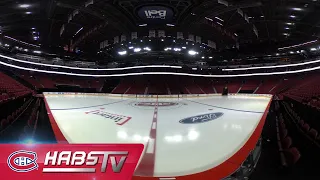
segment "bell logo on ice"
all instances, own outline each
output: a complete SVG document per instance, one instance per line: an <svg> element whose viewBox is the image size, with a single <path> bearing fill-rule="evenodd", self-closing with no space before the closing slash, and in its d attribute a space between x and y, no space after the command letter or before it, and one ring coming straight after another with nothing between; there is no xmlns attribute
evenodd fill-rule
<svg viewBox="0 0 320 180"><path fill-rule="evenodd" d="M218 118L222 116L224 114L221 112L217 112L215 113L211 113L199 115L186 118L179 121L180 123L185 124L189 124L202 123L217 119Z"/></svg>
<svg viewBox="0 0 320 180"><path fill-rule="evenodd" d="M18 150L20 151L16 151L9 155L8 160L7 158L7 163L9 167L10 168L14 171L19 172L28 172L34 170L38 168L38 164L36 162L37 158L37 154L35 152L23 150Z"/></svg>
<svg viewBox="0 0 320 180"><path fill-rule="evenodd" d="M97 115L103 117L107 119L113 120L116 124L121 126L128 122L132 117L127 116L123 115L116 114L103 111L104 108L100 108L99 110L89 111L90 112L85 112L85 114L92 114Z"/></svg>

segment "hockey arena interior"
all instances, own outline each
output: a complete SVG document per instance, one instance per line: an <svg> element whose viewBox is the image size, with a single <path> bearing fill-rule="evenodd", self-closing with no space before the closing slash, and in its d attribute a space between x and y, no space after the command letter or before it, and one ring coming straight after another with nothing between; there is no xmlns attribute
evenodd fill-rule
<svg viewBox="0 0 320 180"><path fill-rule="evenodd" d="M318 179L320 164L320 96L320 0L198 0L142 1L134 0L2 0L0 7L0 143L44 144L71 143L144 143L144 150L134 173L133 180L279 180Z"/></svg>

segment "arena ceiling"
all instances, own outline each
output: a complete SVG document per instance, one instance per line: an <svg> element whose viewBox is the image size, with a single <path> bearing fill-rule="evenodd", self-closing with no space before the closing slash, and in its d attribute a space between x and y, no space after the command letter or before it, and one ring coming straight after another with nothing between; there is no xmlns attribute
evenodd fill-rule
<svg viewBox="0 0 320 180"><path fill-rule="evenodd" d="M97 50L101 41L132 32L145 32L151 29L160 29L169 32L179 32L192 33L216 41L218 49L223 49L228 46L235 45L237 40L241 47L259 47L275 49L284 46L288 46L318 39L320 35L320 0L198 0L172 0L168 1L162 0L68 0L0 0L0 29L2 34L22 41L47 47L61 47L71 42L78 42L77 46L83 50ZM144 19L139 15L139 10L145 6L157 6L166 7L172 10L172 16L165 22L155 22ZM99 27L87 37L79 41L79 37L95 28ZM65 23L65 28L61 35L61 28ZM257 35L253 30L253 26L258 30ZM75 14L70 21L70 14ZM243 15L239 12L240 8Z"/></svg>

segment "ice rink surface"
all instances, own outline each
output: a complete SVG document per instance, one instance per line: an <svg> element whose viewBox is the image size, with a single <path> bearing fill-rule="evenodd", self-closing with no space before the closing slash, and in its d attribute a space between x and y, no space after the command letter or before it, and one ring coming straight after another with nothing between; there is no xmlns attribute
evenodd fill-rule
<svg viewBox="0 0 320 180"><path fill-rule="evenodd" d="M222 163L234 155L241 149L251 136L259 123L271 100L271 96L251 96L241 95L217 96L219 95L195 98L129 98L123 97L71 95L52 95L45 94L45 98L55 121L62 133L65 139L70 143L141 143L145 144L144 155L140 160L140 165L137 169L136 174L140 175L162 177L174 177L202 172L220 165Z"/></svg>

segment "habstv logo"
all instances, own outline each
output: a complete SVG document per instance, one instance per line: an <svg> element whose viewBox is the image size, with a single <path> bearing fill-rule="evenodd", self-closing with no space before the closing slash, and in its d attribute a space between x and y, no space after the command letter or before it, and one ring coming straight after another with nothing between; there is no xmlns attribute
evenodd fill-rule
<svg viewBox="0 0 320 180"><path fill-rule="evenodd" d="M30 179L35 180L39 179L54 180L66 180L75 179L79 180L98 179L106 179L127 180L132 178L135 169L138 163L144 148L144 144L118 144L34 144L31 146L27 145L27 150L25 144L0 144L1 153L0 154L0 160L4 160L5 163L0 163L0 168L2 179L10 179L14 180L21 179Z"/></svg>
<svg viewBox="0 0 320 180"><path fill-rule="evenodd" d="M28 172L36 169L39 167L37 163L36 162L37 158L37 154L35 152L23 150L18 150L20 151L16 151L9 155L8 160L7 158L7 163L9 167L10 168L14 171L19 172Z"/></svg>
<svg viewBox="0 0 320 180"><path fill-rule="evenodd" d="M199 115L186 118L183 119L179 121L180 123L185 124L189 124L202 123L217 119L218 118L222 116L224 114L221 112L217 112L215 113L211 113Z"/></svg>

